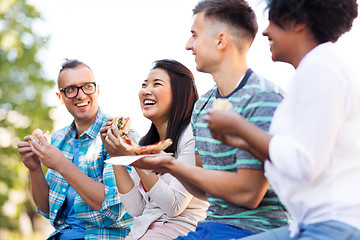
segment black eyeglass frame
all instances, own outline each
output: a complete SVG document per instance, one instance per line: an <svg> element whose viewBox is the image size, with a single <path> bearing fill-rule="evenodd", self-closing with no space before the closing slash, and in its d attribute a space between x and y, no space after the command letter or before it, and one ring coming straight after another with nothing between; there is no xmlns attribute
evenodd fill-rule
<svg viewBox="0 0 360 240"><path fill-rule="evenodd" d="M63 92L65 96L69 99L72 99L77 97L79 93L79 89L80 89L84 92L83 93L87 95L91 95L95 93L96 89L96 82L88 82L80 86L70 86L63 88L59 89L59 91ZM66 94L66 90L70 88L77 88L77 91L75 96L73 97L68 97ZM86 93L83 88L86 84L87 85L90 84L94 85L94 91L91 93Z"/></svg>

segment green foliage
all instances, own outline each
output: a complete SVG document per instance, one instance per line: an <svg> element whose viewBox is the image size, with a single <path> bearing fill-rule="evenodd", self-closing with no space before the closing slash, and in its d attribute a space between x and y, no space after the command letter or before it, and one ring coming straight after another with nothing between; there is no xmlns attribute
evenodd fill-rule
<svg viewBox="0 0 360 240"><path fill-rule="evenodd" d="M18 230L18 219L22 210L30 214L34 211L32 201L29 196L29 186L27 169L21 162L16 145L26 135L30 135L33 129L38 128L52 130L52 121L49 116L50 107L45 102L44 97L44 93L50 89L54 84L54 82L44 78L44 74L37 56L40 50L44 48L47 39L33 32L33 24L37 21L41 20L40 14L34 6L28 4L26 0L0 0L0 228L5 229ZM15 204L14 210L10 207ZM20 192L22 197L17 196Z"/></svg>

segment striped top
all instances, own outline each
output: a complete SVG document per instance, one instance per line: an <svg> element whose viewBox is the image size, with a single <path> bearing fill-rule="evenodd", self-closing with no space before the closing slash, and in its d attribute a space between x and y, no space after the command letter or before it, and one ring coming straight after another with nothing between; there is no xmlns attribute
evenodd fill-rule
<svg viewBox="0 0 360 240"><path fill-rule="evenodd" d="M204 168L209 169L236 172L239 168L260 169L264 169L263 164L246 151L228 146L212 138L206 122L202 119L207 115L207 111L212 105L213 101L217 98L226 98L232 103L234 110L240 114L250 122L267 131L270 125L274 111L284 96L282 90L272 83L258 75L249 69L245 75L241 83L230 95L223 97L220 95L216 86L205 94L196 102L192 117L192 124L195 141L195 154L199 154ZM210 204L205 221L222 223L257 233L288 224L288 215L274 192L270 187L257 209L251 210L247 208L241 207L211 195L207 194Z"/></svg>
<svg viewBox="0 0 360 240"><path fill-rule="evenodd" d="M99 131L107 118L99 108L94 124L81 135L78 140L79 148L79 168L89 177L105 185L105 198L99 211L94 210L82 199L80 195L76 194L74 204L74 210L77 218L85 223L85 239L123 239L128 235L133 219L126 211L122 203L117 189L112 166L103 162L108 158L108 154L102 143ZM49 169L46 174L46 178L49 184L49 213L40 213L47 218L49 218L51 223L54 227L55 231L50 237L55 235L63 229L69 227L65 222L65 216L62 210L69 186L65 179L56 171ZM69 161L73 161L73 141L76 136L76 127L74 122L69 126L52 134L51 144L60 149Z"/></svg>

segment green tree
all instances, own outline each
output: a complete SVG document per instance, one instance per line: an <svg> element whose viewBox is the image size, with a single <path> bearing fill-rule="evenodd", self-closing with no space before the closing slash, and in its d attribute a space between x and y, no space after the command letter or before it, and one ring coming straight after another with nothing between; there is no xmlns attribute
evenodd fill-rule
<svg viewBox="0 0 360 240"><path fill-rule="evenodd" d="M37 57L40 50L44 48L47 38L39 35L33 31L33 24L41 20L40 14L35 7L27 3L27 0L0 0L0 229L19 230L19 219L20 215L25 213L29 215L31 220L37 215L34 210L34 206L29 193L29 183L27 170L20 160L16 145L26 135L31 134L32 130L36 128L46 129L51 131L53 123L49 115L50 108L45 102L45 92L51 89L54 83L44 77L41 64Z"/></svg>

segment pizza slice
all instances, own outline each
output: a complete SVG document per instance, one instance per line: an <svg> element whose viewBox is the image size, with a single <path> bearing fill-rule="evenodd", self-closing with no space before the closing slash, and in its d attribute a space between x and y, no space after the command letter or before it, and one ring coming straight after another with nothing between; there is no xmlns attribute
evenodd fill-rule
<svg viewBox="0 0 360 240"><path fill-rule="evenodd" d="M141 146L133 142L125 135L123 135L122 137L121 135L121 140L124 147L128 150L133 152L137 154L143 155L146 154L150 154L154 152L159 152L164 150L170 146L173 142L170 138L158 142L154 144L143 146Z"/></svg>

